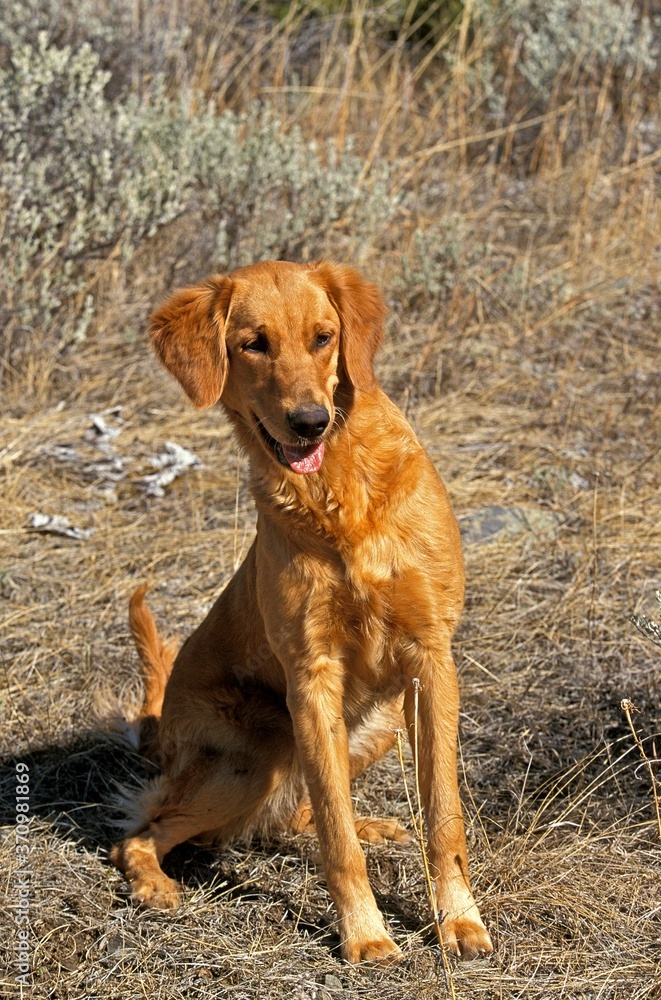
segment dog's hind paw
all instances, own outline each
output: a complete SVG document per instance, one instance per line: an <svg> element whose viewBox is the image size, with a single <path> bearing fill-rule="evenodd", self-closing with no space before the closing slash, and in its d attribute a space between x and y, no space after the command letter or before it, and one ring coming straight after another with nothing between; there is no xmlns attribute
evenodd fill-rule
<svg viewBox="0 0 661 1000"><path fill-rule="evenodd" d="M162 873L158 875L152 874L131 880L131 899L137 904L147 908L173 910L177 908L181 900L181 893L178 883Z"/></svg>
<svg viewBox="0 0 661 1000"><path fill-rule="evenodd" d="M412 838L410 833L395 819L369 818L356 819L355 825L358 838L362 841L373 844L377 844L392 841L403 843L409 843Z"/></svg>

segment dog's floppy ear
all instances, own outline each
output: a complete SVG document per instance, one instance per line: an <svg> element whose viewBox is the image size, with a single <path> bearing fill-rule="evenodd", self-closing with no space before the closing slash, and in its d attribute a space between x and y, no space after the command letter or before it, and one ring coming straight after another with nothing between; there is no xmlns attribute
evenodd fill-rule
<svg viewBox="0 0 661 1000"><path fill-rule="evenodd" d="M215 404L222 394L228 370L228 358L225 343L225 324L232 292L232 281L221 275L176 292L150 317L149 332L154 350L167 368L178 380L196 407L203 408Z"/></svg>
<svg viewBox="0 0 661 1000"><path fill-rule="evenodd" d="M313 266L313 272L325 289L340 318L341 324L340 354L346 374L352 384L360 389L370 389L375 383L373 364L374 356L383 336L383 323L386 310L379 289L365 280L359 272L350 267L322 261Z"/></svg>

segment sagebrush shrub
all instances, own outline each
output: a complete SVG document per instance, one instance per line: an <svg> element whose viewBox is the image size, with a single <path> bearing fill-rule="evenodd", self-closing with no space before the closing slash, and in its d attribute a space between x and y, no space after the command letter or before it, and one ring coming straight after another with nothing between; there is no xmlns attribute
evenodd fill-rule
<svg viewBox="0 0 661 1000"><path fill-rule="evenodd" d="M553 91L592 79L599 82L608 63L631 74L638 66L641 72L653 72L658 62L658 39L649 16L643 16L636 5L612 0L502 0L498 4L488 0L477 0L473 15L480 46L487 46L473 72L484 77L488 91L496 97L503 68L498 62L499 53L519 47L516 68L528 86L527 100L538 102L547 100Z"/></svg>
<svg viewBox="0 0 661 1000"><path fill-rule="evenodd" d="M86 42L99 57L102 68L112 70L112 91L125 93L133 87L135 71L141 71L151 78L178 59L192 33L188 24L199 10L210 7L208 0L185 0L181 3L170 4L167 0L106 0L102 3L97 0L4 0L0 7L0 43L12 51L24 44L32 45L39 35L45 36L48 45L77 49Z"/></svg>
<svg viewBox="0 0 661 1000"><path fill-rule="evenodd" d="M287 132L278 117L259 103L243 114L204 108L191 114L185 101L168 98L163 81L155 80L142 102L134 95L112 101L106 95L107 73L99 68L98 57L86 43L76 50L49 45L43 33L34 46L24 44L14 47L11 67L0 72L0 201L2 205L0 295L15 326L47 328L56 315L59 341L83 336L91 318L90 275L113 248L128 257L136 244L195 204L217 227L217 255L209 265L227 269L267 257L304 259L340 251L349 232L354 255L378 240L397 208L398 200L388 194L388 169L384 164L359 191L357 183L364 162L347 146L338 151L330 143L317 146L295 129Z"/></svg>
<svg viewBox="0 0 661 1000"><path fill-rule="evenodd" d="M410 306L422 309L433 308L448 299L458 281L469 282L473 274L486 270L492 255L492 246L483 244L477 244L470 237L470 229L465 219L456 212L439 217L426 228L416 227L405 253L401 255L398 272L394 284L400 298Z"/></svg>
<svg viewBox="0 0 661 1000"><path fill-rule="evenodd" d="M129 253L135 240L154 231L182 211L192 177L177 139L184 136L181 124L170 112L169 105L157 92L151 105L140 108L134 100L112 104L103 94L109 75L98 68L98 58L86 44L76 51L48 46L42 34L35 47L20 45L12 53L13 67L0 73L0 198L4 207L0 243L3 265L0 282L7 309L20 326L46 325L63 306L69 305L69 315L60 334L65 337L77 323L84 300L74 304L72 300L83 293L91 265L119 242L124 253Z"/></svg>
<svg viewBox="0 0 661 1000"><path fill-rule="evenodd" d="M349 142L339 152L330 140L321 144L305 139L297 127L285 132L282 121L267 107L257 104L244 114L235 114L228 110L218 117L208 117L200 121L193 168L207 204L218 217L217 260L220 266L230 268L268 257L302 260L342 252L343 239L352 234L354 255L360 256L361 251L378 241L395 212L400 201L388 194L389 167L384 163L371 174L368 186L359 188L357 184L364 161L354 153Z"/></svg>
<svg viewBox="0 0 661 1000"><path fill-rule="evenodd" d="M577 76L583 71L599 74L609 62L618 67L626 66L635 67L639 61L643 71L655 69L657 54L652 29L648 19L639 17L633 5L614 0L554 0L550 3L539 0L519 0L512 7L512 25L515 30L523 32L525 38L519 65L521 73L537 91L547 95L560 76L569 75Z"/></svg>

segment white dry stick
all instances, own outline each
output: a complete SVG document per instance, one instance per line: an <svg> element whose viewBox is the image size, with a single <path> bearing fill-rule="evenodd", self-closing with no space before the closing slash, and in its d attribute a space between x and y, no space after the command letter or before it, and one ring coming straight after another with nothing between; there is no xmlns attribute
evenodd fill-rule
<svg viewBox="0 0 661 1000"><path fill-rule="evenodd" d="M141 483L145 488L146 496L164 497L164 488L190 468L199 468L202 464L201 460L194 453L172 441L167 441L164 446L165 450L159 455L151 460L151 465L160 471L142 478Z"/></svg>
<svg viewBox="0 0 661 1000"><path fill-rule="evenodd" d="M73 526L66 517L55 515L48 515L41 513L32 513L28 515L28 523L30 528L37 532L53 534L78 540L87 540L93 532L93 528L83 529Z"/></svg>

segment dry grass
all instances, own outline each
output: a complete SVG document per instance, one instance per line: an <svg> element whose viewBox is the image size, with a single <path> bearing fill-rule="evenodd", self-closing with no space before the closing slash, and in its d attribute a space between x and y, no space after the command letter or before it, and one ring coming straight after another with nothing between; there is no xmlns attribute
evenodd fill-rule
<svg viewBox="0 0 661 1000"><path fill-rule="evenodd" d="M661 231L654 158L641 141L658 127L658 98L637 79L626 81L616 116L597 85L565 109L562 94L541 125L475 142L456 141L489 131L469 102L468 75L475 48L449 70L396 44L380 48L366 5L356 4L348 22L321 20L315 30L297 23L297 9L266 32L241 22L206 28L172 71L173 86L192 80L231 103L269 94L289 122L311 129L321 118L329 135L354 134L367 166L384 156L397 161L396 181L411 198L392 227L390 243L359 262L386 289L391 319L378 370L385 387L406 411L441 472L463 521L492 506L541 511L534 528L465 545L469 598L455 649L463 693L462 766L475 891L497 948L492 960L452 966L457 998L653 998L661 996L659 917L660 850L649 777L619 706L624 697L641 709L635 724L649 758L657 758L661 726L658 652L627 620L631 612L655 614L654 590L661 587L659 473L659 253ZM96 274L97 317L85 344L33 353L5 386L0 449L4 517L0 529L2 779L2 987L12 996L14 929L9 908L17 877L14 829L14 764L30 764L33 986L25 995L50 998L207 996L235 998L435 997L447 995L442 959L432 931L421 863L414 845L367 849L370 879L406 960L394 970L347 967L339 959L331 909L312 842L294 837L215 854L183 846L167 864L188 888L177 918L134 910L123 879L108 863L114 786L144 772L140 760L92 730L95 704L110 692L126 701L136 696L137 664L127 629L127 598L138 581L153 582L152 606L166 631L184 636L201 618L248 548L254 524L244 465L220 411L194 412L149 355L142 333L146 314L164 290L205 273L204 225L188 216L144 244L128 266L110 255ZM413 230L438 220L439 212L457 226L450 278L438 295L402 284L403 260L414 260ZM409 816L394 752L355 785L356 812ZM166 439L191 448L204 463L168 488L163 499L146 498L139 482ZM115 484L97 464L103 457L84 438L91 414L121 406L121 432L113 444L128 473ZM93 535L79 541L27 531L27 517L37 511L64 516ZM262 62L241 54L232 31L260 47ZM458 21L445 41L460 55L466 40ZM67 462L52 455L53 444L77 446L78 458ZM147 86L136 63L131 86Z"/></svg>

